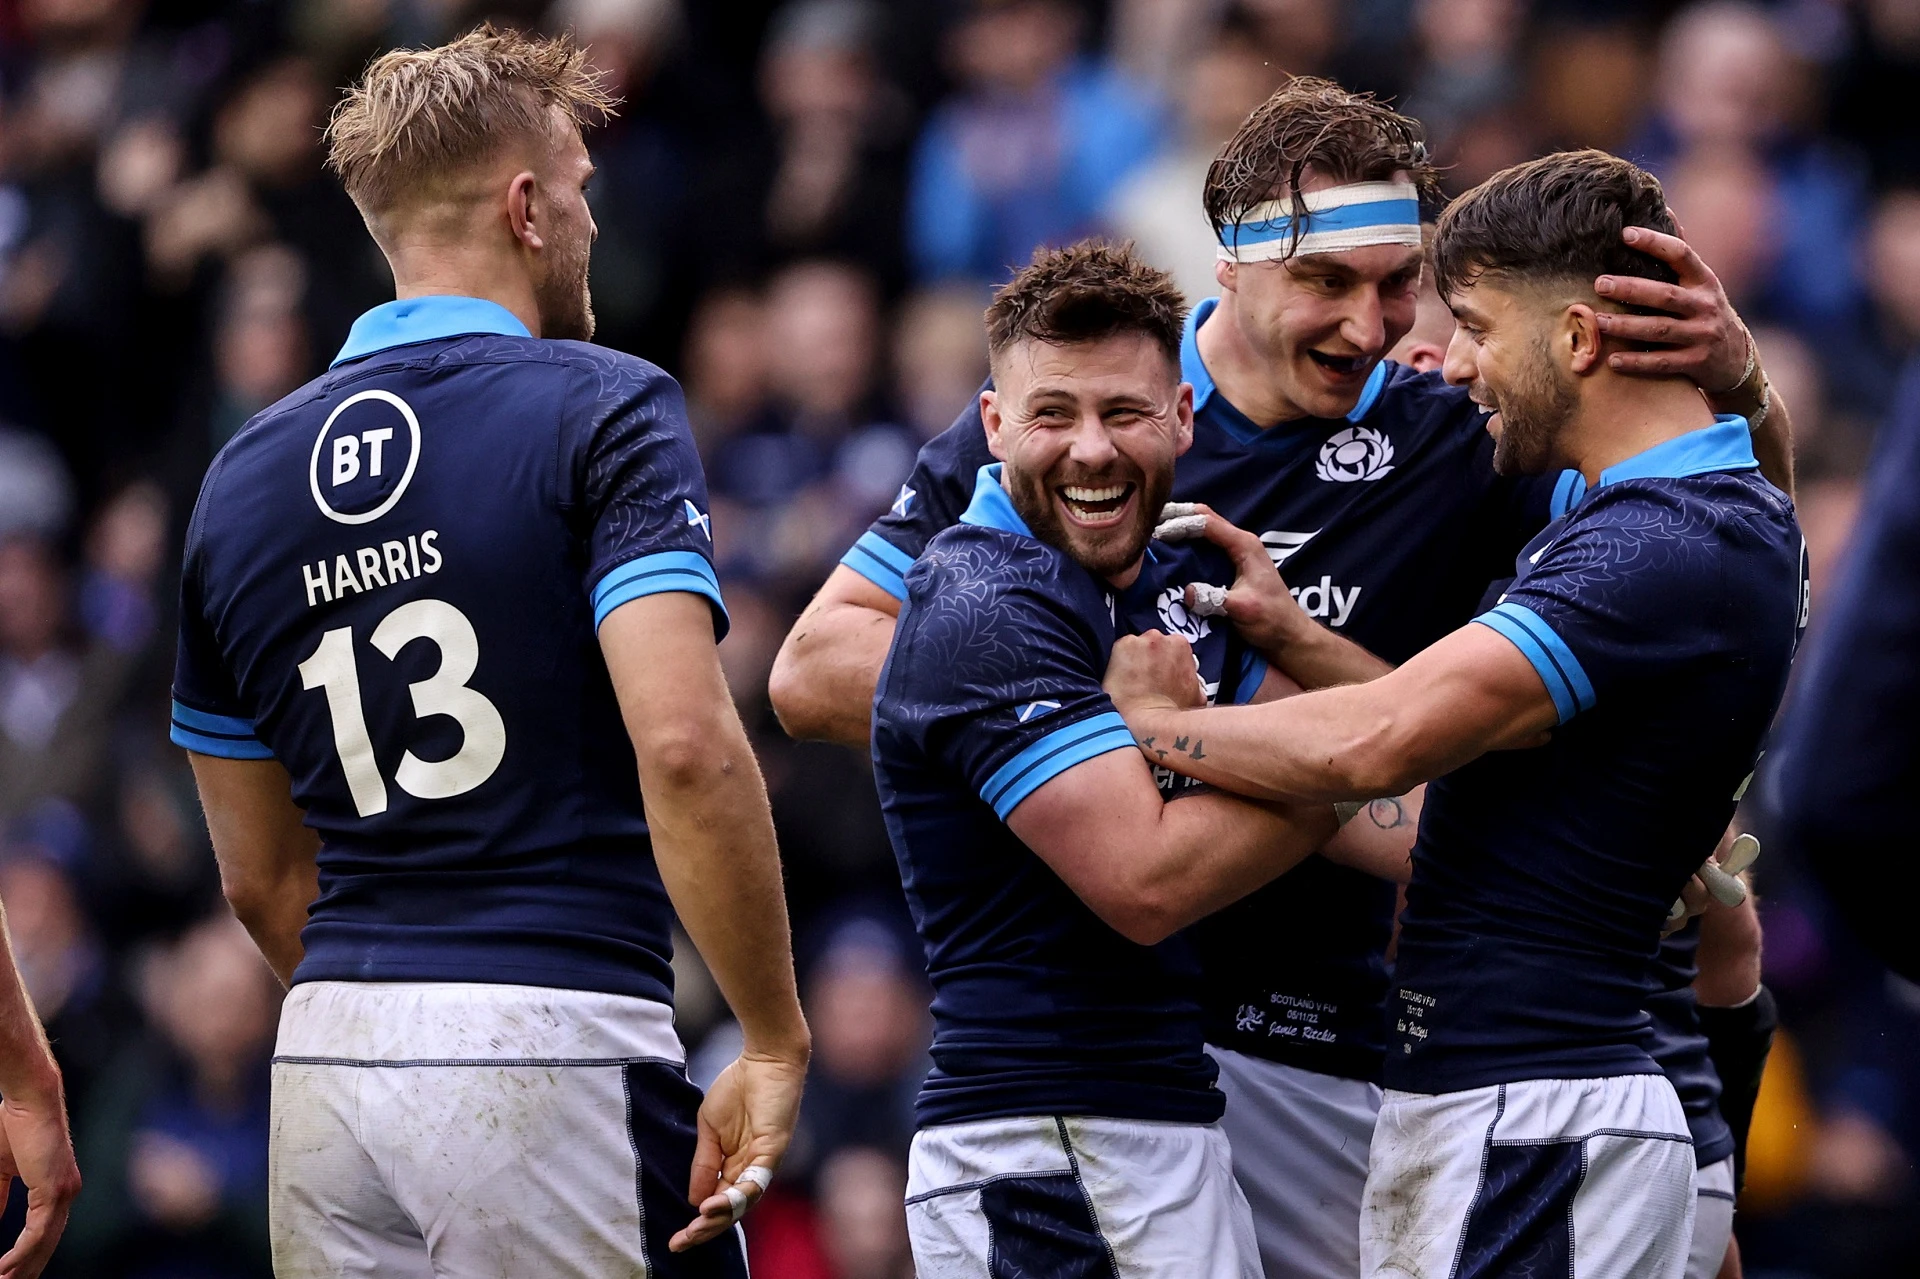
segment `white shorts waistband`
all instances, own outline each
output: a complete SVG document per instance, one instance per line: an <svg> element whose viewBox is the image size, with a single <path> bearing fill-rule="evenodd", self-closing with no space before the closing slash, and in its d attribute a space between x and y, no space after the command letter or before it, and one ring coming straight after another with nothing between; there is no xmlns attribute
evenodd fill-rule
<svg viewBox="0 0 1920 1279"><path fill-rule="evenodd" d="M482 1062L556 1063L645 1059L684 1063L684 1050L673 1027L673 1009L656 1001L606 993L488 983L375 983L320 981L295 985L282 1007L275 1057L365 1063Z"/></svg>

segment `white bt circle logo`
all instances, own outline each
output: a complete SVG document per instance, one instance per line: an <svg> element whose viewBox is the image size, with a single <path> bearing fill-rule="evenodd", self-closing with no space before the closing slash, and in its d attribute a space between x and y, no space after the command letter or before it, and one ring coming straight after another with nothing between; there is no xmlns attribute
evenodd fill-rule
<svg viewBox="0 0 1920 1279"><path fill-rule="evenodd" d="M1211 627L1208 619L1194 615L1187 607L1185 600L1185 585L1168 588L1161 594L1156 602L1157 611L1166 632L1193 643L1209 634Z"/></svg>
<svg viewBox="0 0 1920 1279"><path fill-rule="evenodd" d="M310 460L310 491L320 511L327 519L354 526L375 521L392 509L405 492L415 472L421 449L421 430L416 414L402 398L386 390L370 389L353 394L332 411L318 435Z"/></svg>
<svg viewBox="0 0 1920 1279"><path fill-rule="evenodd" d="M1354 482L1375 480L1391 471L1394 452L1391 443L1384 434L1367 427L1353 426L1335 433L1321 447L1316 464L1316 474L1320 480L1334 482Z"/></svg>

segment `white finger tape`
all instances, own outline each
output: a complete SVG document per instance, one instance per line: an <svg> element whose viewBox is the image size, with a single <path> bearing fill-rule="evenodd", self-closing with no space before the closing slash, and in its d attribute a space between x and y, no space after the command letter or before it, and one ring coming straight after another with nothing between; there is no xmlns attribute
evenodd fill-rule
<svg viewBox="0 0 1920 1279"><path fill-rule="evenodd" d="M1193 616L1200 617L1226 616L1228 588L1203 583L1194 583L1191 588L1191 602L1187 609Z"/></svg>
<svg viewBox="0 0 1920 1279"><path fill-rule="evenodd" d="M1731 875L1737 875L1751 868L1757 860L1761 852L1761 843L1754 835L1742 833L1733 840L1727 856L1719 863L1722 870Z"/></svg>
<svg viewBox="0 0 1920 1279"><path fill-rule="evenodd" d="M745 1168L735 1180L735 1184L751 1183L757 1186L763 1192L769 1189L772 1179L772 1170L763 1165L753 1164Z"/></svg>
<svg viewBox="0 0 1920 1279"><path fill-rule="evenodd" d="M1703 864L1698 873L1709 892L1715 900L1730 908L1740 906L1746 899L1747 893L1744 883L1735 876L1728 873L1720 864L1710 860Z"/></svg>
<svg viewBox="0 0 1920 1279"><path fill-rule="evenodd" d="M1198 503L1180 502L1166 502L1163 506L1158 518L1162 522L1201 514Z"/></svg>
<svg viewBox="0 0 1920 1279"><path fill-rule="evenodd" d="M729 1203L732 1222L737 1223L743 1218L751 1203L751 1198L737 1185L725 1187L724 1194Z"/></svg>
<svg viewBox="0 0 1920 1279"><path fill-rule="evenodd" d="M1172 518L1165 518L1155 527L1153 535L1156 539L1169 542L1188 540L1204 536L1207 519L1202 515L1185 515Z"/></svg>

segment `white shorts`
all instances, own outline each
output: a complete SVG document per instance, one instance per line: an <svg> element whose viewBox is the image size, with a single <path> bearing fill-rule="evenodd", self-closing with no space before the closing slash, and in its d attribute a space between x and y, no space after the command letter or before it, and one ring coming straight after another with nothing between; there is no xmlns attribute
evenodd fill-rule
<svg viewBox="0 0 1920 1279"><path fill-rule="evenodd" d="M1685 1275L1687 1279L1717 1279L1732 1237L1735 1207L1734 1164L1731 1156L1696 1171L1696 1212Z"/></svg>
<svg viewBox="0 0 1920 1279"><path fill-rule="evenodd" d="M1387 1091L1376 1130L1362 1216L1362 1275L1460 1279L1512 1279L1553 1274L1575 1279L1683 1279L1695 1215L1695 1161L1688 1127L1676 1093L1662 1074L1579 1080L1536 1080L1435 1095Z"/></svg>
<svg viewBox="0 0 1920 1279"><path fill-rule="evenodd" d="M1359 1225L1370 1147L1383 1093L1374 1084L1312 1072L1211 1045L1207 1049L1220 1066L1219 1085L1229 1102L1221 1124L1231 1143L1235 1176L1250 1205L1265 1279L1353 1279L1360 1270Z"/></svg>
<svg viewBox="0 0 1920 1279"><path fill-rule="evenodd" d="M1155 1123L1105 1118L1034 1116L926 1127L914 1137L909 1158L907 1218L918 1279L982 1279L986 1276L1046 1276L1050 1279L1262 1279L1247 1205L1233 1179L1227 1140L1218 1125Z"/></svg>
<svg viewBox="0 0 1920 1279"><path fill-rule="evenodd" d="M687 1254L669 1254L667 1240L695 1216L687 1195L699 1092L685 1080L670 1008L652 1001L597 993L492 984L311 982L296 986L284 1003L273 1069L269 1215L276 1279L496 1279L503 1275L598 1279L686 1276L746 1277L744 1246L738 1231Z"/></svg>

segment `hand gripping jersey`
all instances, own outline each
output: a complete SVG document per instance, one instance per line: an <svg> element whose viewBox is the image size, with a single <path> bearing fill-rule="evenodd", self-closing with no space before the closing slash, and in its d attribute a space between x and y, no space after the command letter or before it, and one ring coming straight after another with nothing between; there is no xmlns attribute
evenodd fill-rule
<svg viewBox="0 0 1920 1279"><path fill-rule="evenodd" d="M1398 663L1472 618L1489 582L1511 572L1512 557L1569 497L1575 475L1519 481L1496 478L1482 416L1463 390L1391 362L1380 365L1348 419L1293 421L1263 432L1217 392L1198 351L1196 333L1216 307L1209 299L1190 316L1182 349L1182 375L1195 389L1194 444L1176 465L1175 499L1206 502L1239 527L1259 532L1306 612L1386 659ZM1377 1082L1384 1043L1382 1012L1394 889L1385 882L1315 857L1193 931L1203 962L1208 1042L1320 1072ZM848 553L842 562L902 599L902 576L936 533L958 520L988 454L976 402L948 431L926 445L893 507Z"/></svg>
<svg viewBox="0 0 1920 1279"><path fill-rule="evenodd" d="M1646 1010L1662 922L1674 897L1722 835L1779 700L1804 619L1805 555L1790 501L1759 475L1744 420L1728 416L1603 471L1598 485L1530 544L1501 603L1478 619L1512 641L1537 669L1562 721L1546 747L1490 753L1429 785L1396 962L1387 1085L1410 1093L1444 1093L1534 1079L1581 1079L1654 1072Z"/></svg>
<svg viewBox="0 0 1920 1279"><path fill-rule="evenodd" d="M726 623L711 562L706 493L677 385L653 365L585 343L537 340L505 309L473 298L433 297L395 302L363 315L331 370L253 419L212 463L187 535L172 739L207 756L277 759L291 773L294 797L321 838L320 883L295 981L487 981L670 999L670 909L651 856L632 750L594 631L619 604L656 591L688 591L710 599L717 633Z"/></svg>
<svg viewBox="0 0 1920 1279"><path fill-rule="evenodd" d="M1267 668L1229 628L1187 615L1179 600L1188 581L1230 582L1231 567L1213 550L1155 545L1136 583L1118 591L1027 531L990 465L979 472L976 496L957 525L937 535L905 579L907 598L876 696L872 742L878 792L934 987L933 1066L916 1105L921 1126L1012 1116L1073 1115L1190 1123L1212 1123L1224 1110L1212 1062L1203 1051L1195 957L1182 937L1149 948L1129 941L1100 920L1004 823L1019 804L1047 781L1102 753L1136 747L1100 685L1115 636L1156 627L1190 640L1201 679L1225 701L1250 700ZM1188 780L1163 775L1163 795L1176 795Z"/></svg>

